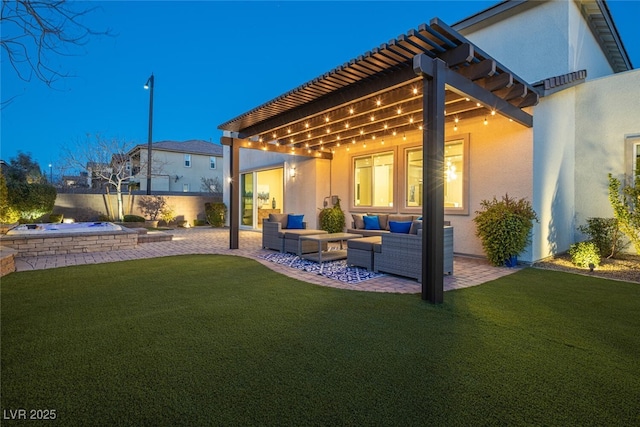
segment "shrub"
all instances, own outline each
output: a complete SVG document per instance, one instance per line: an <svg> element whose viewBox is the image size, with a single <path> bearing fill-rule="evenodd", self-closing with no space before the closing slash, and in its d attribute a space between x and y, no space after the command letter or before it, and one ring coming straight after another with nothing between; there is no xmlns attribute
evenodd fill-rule
<svg viewBox="0 0 640 427"><path fill-rule="evenodd" d="M621 187L621 182L616 178L609 174L609 200L614 212L614 215L617 220L620 231L626 235L631 240L637 253L640 254L640 174L635 177L633 185L626 185Z"/></svg>
<svg viewBox="0 0 640 427"><path fill-rule="evenodd" d="M49 217L49 222L52 223L62 223L64 216L63 214L50 214Z"/></svg>
<svg viewBox="0 0 640 427"><path fill-rule="evenodd" d="M98 221L102 221L111 222L112 220L113 219L108 216L109 215L103 214L102 213L98 215L97 219ZM127 216L128 215L125 215L125 219ZM125 220L126 222L126 219Z"/></svg>
<svg viewBox="0 0 640 427"><path fill-rule="evenodd" d="M594 242L588 241L590 242L581 242L571 245L569 251L573 264L582 267L590 267L591 264L596 267L600 265L601 257L597 246Z"/></svg>
<svg viewBox="0 0 640 427"><path fill-rule="evenodd" d="M333 207L320 210L319 216L320 228L330 233L338 233L343 231L345 223L345 216L340 206L340 199L338 198L336 203Z"/></svg>
<svg viewBox="0 0 640 427"><path fill-rule="evenodd" d="M615 257L625 246L622 240L622 235L618 226L618 222L616 218L587 218L587 224L578 227L579 231L589 236L589 240L595 244L602 258L608 258Z"/></svg>
<svg viewBox="0 0 640 427"><path fill-rule="evenodd" d="M204 220L200 219L194 219L193 224L194 222L194 226L203 226L207 224L208 223Z"/></svg>
<svg viewBox="0 0 640 427"><path fill-rule="evenodd" d="M161 209L160 214L159 214L161 219L168 225L169 223L175 219L175 212L173 208L169 206L166 206Z"/></svg>
<svg viewBox="0 0 640 427"><path fill-rule="evenodd" d="M223 227L226 221L227 209L226 204L218 202L216 203L205 203L205 213L208 223L213 227Z"/></svg>
<svg viewBox="0 0 640 427"><path fill-rule="evenodd" d="M518 200L511 198L506 194L500 202L495 197L491 200L482 200L481 205L481 210L476 212L477 216L473 219L477 226L476 234L481 239L483 248L490 263L497 266L504 265L505 261L520 254L526 247L530 240L530 232L533 226L533 221L538 221L537 215L527 200L523 199Z"/></svg>
<svg viewBox="0 0 640 427"><path fill-rule="evenodd" d="M21 220L29 222L46 214L50 213L53 209L57 193L55 187L48 184L20 182L15 182L7 186L9 203L20 215Z"/></svg>
<svg viewBox="0 0 640 427"><path fill-rule="evenodd" d="M145 218L137 215L124 215L124 222L145 222Z"/></svg>
<svg viewBox="0 0 640 427"><path fill-rule="evenodd" d="M5 179L4 175L0 170L0 223L11 224L16 222L19 220L20 216L16 209L10 205L9 197Z"/></svg>

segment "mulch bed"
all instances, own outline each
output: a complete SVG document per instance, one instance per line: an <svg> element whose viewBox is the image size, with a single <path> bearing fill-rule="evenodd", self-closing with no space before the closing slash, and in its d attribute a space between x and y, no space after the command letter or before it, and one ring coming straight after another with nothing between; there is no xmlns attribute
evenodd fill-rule
<svg viewBox="0 0 640 427"><path fill-rule="evenodd" d="M571 257L567 254L563 254L550 259L539 262L534 265L535 267L575 273L582 274L609 279L620 280L630 282L636 282L640 283L640 255L628 255L630 254L621 255L616 259L603 259L601 264L591 273L588 268L578 267L572 264Z"/></svg>

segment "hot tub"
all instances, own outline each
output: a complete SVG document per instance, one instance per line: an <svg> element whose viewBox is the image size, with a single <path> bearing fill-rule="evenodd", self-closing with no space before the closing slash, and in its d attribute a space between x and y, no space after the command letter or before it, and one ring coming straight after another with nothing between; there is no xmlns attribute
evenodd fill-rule
<svg viewBox="0 0 640 427"><path fill-rule="evenodd" d="M51 223L25 224L19 225L11 229L7 233L7 235L24 235L66 233L89 233L107 231L118 231L123 230L121 226L108 222L79 222L77 223Z"/></svg>
<svg viewBox="0 0 640 427"><path fill-rule="evenodd" d="M8 231L6 235L0 236L0 244L4 247L8 247L17 251L17 257L32 256L77 254L92 252L101 252L136 248L138 243L138 233L134 230L108 222L86 222L69 224L61 223L24 224L15 227Z"/></svg>

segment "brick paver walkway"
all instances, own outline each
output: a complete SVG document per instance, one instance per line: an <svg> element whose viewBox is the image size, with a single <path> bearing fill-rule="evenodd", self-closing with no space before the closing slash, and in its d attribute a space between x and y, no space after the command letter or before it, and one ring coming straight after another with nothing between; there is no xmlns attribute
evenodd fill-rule
<svg viewBox="0 0 640 427"><path fill-rule="evenodd" d="M228 229L214 229L207 226L187 229L177 229L166 232L174 235L172 242L140 243L136 249L93 253L16 258L16 270L20 271L53 268L76 265L100 263L189 254L220 254L240 256L254 259L275 271L306 282L337 288L376 292L421 293L421 284L411 279L388 275L363 281L355 285L351 285L315 274L273 263L260 258L260 255L273 252L261 248L261 233L253 231L240 231L239 243L240 249L230 250ZM445 277L445 291L478 285L513 273L519 270L492 266L484 259L454 256L454 275Z"/></svg>

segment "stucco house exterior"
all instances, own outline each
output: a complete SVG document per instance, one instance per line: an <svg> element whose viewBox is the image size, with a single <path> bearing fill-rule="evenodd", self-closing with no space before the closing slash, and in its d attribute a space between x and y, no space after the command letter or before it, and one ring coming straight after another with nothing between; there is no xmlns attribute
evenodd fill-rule
<svg viewBox="0 0 640 427"><path fill-rule="evenodd" d="M259 228L258 216L255 199L261 185L276 193L276 207L284 212L303 214L311 227L317 226L317 213L329 196L338 195L349 227L352 213L421 213L428 191L423 184L423 145L439 138L444 141L439 173L442 178L444 215L437 220L449 221L454 228L454 253L484 256L473 220L481 201L504 195L530 200L539 217L528 249L518 259L530 263L566 250L582 237L576 229L590 217L613 217L607 194L607 173L620 177L633 173L632 166L640 154L640 71L634 70L604 0L571 0L567 1L505 1L448 27L436 18L401 37L377 47L314 80L220 125L225 153L224 178L231 184L224 197L227 205L235 205L234 194L239 197L234 215L242 216L240 228ZM423 63L446 63L442 71L468 90L466 94L446 80L440 111L426 113L435 108L427 96L429 82L437 79ZM394 73L407 75L383 88L372 83L373 78L393 80ZM329 96L346 99L342 104L327 102ZM252 205L243 204L243 198L254 197ZM410 61L419 74L409 75ZM299 103L287 108L285 102Z"/></svg>
<svg viewBox="0 0 640 427"><path fill-rule="evenodd" d="M221 187L209 190L213 192L221 192L223 183L223 150L221 145L201 140L189 140L187 141L168 141L154 142L152 146L152 173L151 188L153 192L207 192L202 188L203 178ZM147 183L147 144L140 144L131 149L128 154L132 170L131 182L139 182L141 191L146 191Z"/></svg>

